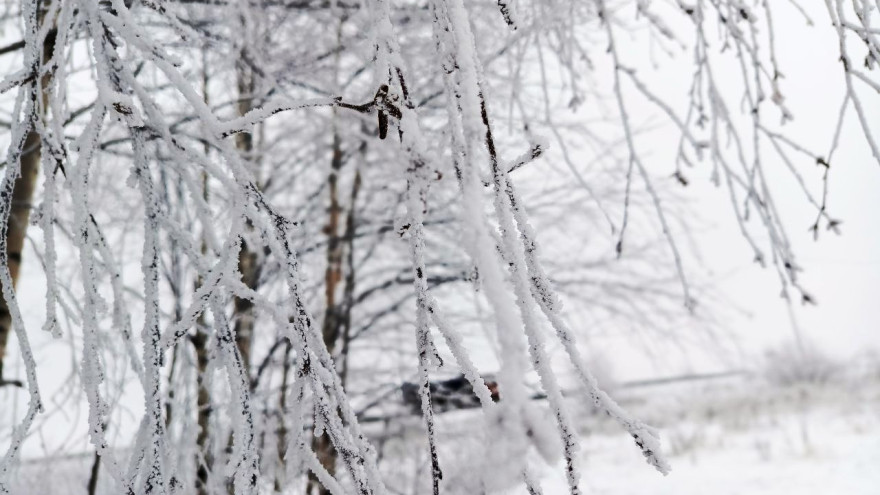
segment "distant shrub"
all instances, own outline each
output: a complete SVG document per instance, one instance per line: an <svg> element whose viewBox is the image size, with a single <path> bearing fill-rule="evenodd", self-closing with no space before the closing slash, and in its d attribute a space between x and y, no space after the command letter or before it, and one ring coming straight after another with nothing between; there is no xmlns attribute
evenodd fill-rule
<svg viewBox="0 0 880 495"><path fill-rule="evenodd" d="M868 349L854 357L853 361L848 367L853 368L854 372L858 377L869 380L880 380L880 352L874 349Z"/></svg>
<svg viewBox="0 0 880 495"><path fill-rule="evenodd" d="M791 341L766 353L763 372L765 377L773 384L784 385L790 385L807 383L812 384L819 384L826 383L835 379L841 368L840 364L811 345L805 343L802 347Z"/></svg>

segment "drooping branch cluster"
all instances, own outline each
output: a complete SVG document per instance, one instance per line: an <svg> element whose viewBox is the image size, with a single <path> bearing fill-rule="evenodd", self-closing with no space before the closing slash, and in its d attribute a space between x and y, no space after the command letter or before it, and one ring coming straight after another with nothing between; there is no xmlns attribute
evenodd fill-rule
<svg viewBox="0 0 880 495"><path fill-rule="evenodd" d="M234 140L259 138L272 121L324 108L357 121L388 159L385 178L401 185L399 233L406 241L408 277L416 307L411 327L433 493L442 492L443 463L430 386L443 343L482 404L486 460L505 471L489 473L482 482L487 491L515 478L538 494L540 484L528 463L538 431L525 382L535 372L555 418L570 493L579 493L578 432L550 360L549 339L559 342L591 402L622 425L651 466L664 474L669 470L655 430L627 414L599 387L563 314L560 299L542 262L539 239L512 174L559 146L563 162L596 203L615 232L618 255L626 255L633 180L640 177L667 242L687 307L695 305L684 259L655 178L639 144L630 98L637 94L655 106L680 133L674 177L686 186L685 167L707 159L716 183L724 186L743 234L761 264L767 248L786 295L789 285L811 300L797 279L798 265L768 184L764 146L772 146L818 212L813 231L840 223L826 211L827 176L846 110L853 107L874 155L880 159L864 94L855 85L880 90L873 72L879 60L876 2L826 0L828 14L838 34L846 91L830 154L816 155L766 122L771 107L788 120L775 50L774 5L768 1L712 0L657 2L498 1L484 24L462 0L330 2L25 1L21 5L25 40L0 49L0 54L21 50L22 70L0 81L0 93L17 90L0 199L0 281L24 364L30 402L0 464L0 492L9 491L7 479L42 405L36 366L9 267L7 239L13 192L29 144L38 139L44 191L35 221L42 231L47 297L45 329L58 337L67 299L58 272L57 232L70 236L77 263L81 343L79 370L89 409L88 436L118 492L134 494L216 489L225 477L236 494L259 493L267 484L264 458L276 450L288 482L307 472L329 492L386 493L375 448L360 424L337 361L315 321L297 249L312 231L267 194L271 181L258 176L259 152ZM366 30L345 42L369 44L368 55L359 52L351 81L370 73L360 92L335 80L325 89L299 79L300 66L315 67L350 47L344 45L275 67L250 41L238 44L236 67L285 88L301 86L317 96L299 99L274 88L259 94L244 76L237 79L239 93L231 102L208 103L207 81L200 88L192 73L196 58L180 46L210 51L223 29L196 19L208 2L244 26L254 26L248 17L300 22L299 14L344 21L359 16ZM607 75L626 154L622 219L614 220L574 162L550 103L550 58L562 70L574 108L585 104L585 75L600 66L600 56L612 67ZM434 294L432 265L430 213L443 170L455 171L456 234L490 316L500 349L499 402L495 402L461 333ZM141 241L139 315L128 304L117 250L98 221L104 153L130 169L129 187L137 192ZM643 25L666 44L691 37L693 61L690 93L683 114L627 60L626 29ZM106 357L118 343L143 390L144 411L133 440L123 451L106 438L113 410L106 393ZM197 361L196 395L211 390L210 376L226 376L225 393L195 400L201 431L182 441L193 418L172 420L169 405L181 378L168 358ZM228 309L234 299L250 302L278 338L253 376ZM509 56L512 61L510 112L523 122L525 139L515 140L517 159L505 160L509 141L499 136L490 63ZM265 426L256 389L278 350L286 347L278 416ZM740 67L742 93L729 97L719 80L715 36ZM276 277L273 291L244 282L240 254L246 249ZM431 28L430 49L411 58L402 47L400 29L409 22ZM823 166L826 186L821 199L812 197L790 154ZM71 87L83 52L96 81L89 88L93 101L72 103ZM190 275L171 277L177 307L170 317L162 280L168 250ZM342 470L329 469L310 439L326 434ZM309 140L283 131L265 139L288 140L295 152ZM852 36L866 52L863 68L854 63ZM750 216L757 217L768 246L746 225ZM65 124L85 116L74 138L65 134ZM439 76L435 81L409 69L412 61ZM545 127L557 138L553 145L531 134ZM538 111L525 95L538 78ZM139 342L132 333L132 319L143 319ZM540 71L523 73L532 54ZM180 197L170 201L167 188L173 182ZM482 39L485 32L503 32L497 39ZM108 279L112 302L103 294Z"/></svg>

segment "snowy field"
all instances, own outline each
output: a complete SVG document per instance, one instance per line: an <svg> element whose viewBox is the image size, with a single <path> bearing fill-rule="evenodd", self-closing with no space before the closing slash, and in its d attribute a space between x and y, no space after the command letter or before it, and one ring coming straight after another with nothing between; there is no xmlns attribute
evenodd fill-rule
<svg viewBox="0 0 880 495"><path fill-rule="evenodd" d="M609 495L651 494L664 495L774 495L778 494L817 495L880 495L880 383L875 379L806 387L731 387L713 392L709 386L694 390L703 398L692 397L694 406L686 408L688 393L679 391L674 399L666 398L667 408L650 413L651 405L647 402L637 409L662 428L663 440L674 467L671 474L664 478L644 464L635 448L610 425L585 440L581 458L584 474L581 485L586 493ZM564 479L551 473L543 479L546 494L565 493ZM653 395L647 399L664 400Z"/></svg>
<svg viewBox="0 0 880 495"><path fill-rule="evenodd" d="M665 478L646 464L628 437L614 424L584 409L578 415L582 437L581 464L583 493L599 495L880 495L880 376L875 372L836 380L820 385L770 385L757 378L749 377L619 389L615 394L625 408L661 429L663 443L673 465L672 473ZM445 465L444 494L471 494L479 481L480 439L468 432L477 425L475 411L443 414L438 426L447 435L440 456ZM91 454L52 460L29 460L22 466L13 495L63 495L86 494ZM422 494L427 487L416 487L412 479L413 472L425 471L419 420L412 417L386 431L398 432L381 447L390 493ZM549 466L537 457L533 464L545 495L568 493L560 466ZM98 494L113 493L106 477L101 477ZM527 492L520 488L502 493L523 494ZM286 493L301 493L301 484Z"/></svg>
<svg viewBox="0 0 880 495"><path fill-rule="evenodd" d="M875 371L840 376L824 384L796 385L771 385L759 377L749 375L722 379L618 389L613 395L633 414L660 429L662 442L672 464L672 471L666 478L647 464L628 436L612 421L582 409L578 415L581 437L580 465L582 472L580 486L585 495L880 495L880 375ZM448 493L478 493L472 483L486 467L478 467L480 443L463 434L460 448L446 446L446 478ZM568 494L562 463L550 466L536 457L533 464L544 495ZM503 493L526 494L526 489L518 487ZM552 429L552 420L548 412L546 420Z"/></svg>

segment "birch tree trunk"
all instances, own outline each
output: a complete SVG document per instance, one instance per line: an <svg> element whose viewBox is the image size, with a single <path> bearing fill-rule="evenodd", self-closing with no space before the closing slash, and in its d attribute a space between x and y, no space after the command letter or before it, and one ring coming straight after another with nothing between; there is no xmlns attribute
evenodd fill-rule
<svg viewBox="0 0 880 495"><path fill-rule="evenodd" d="M251 359L251 350L254 328L254 319L253 304L250 300L236 297L234 301L234 309L233 318L235 322L234 329L235 341L241 355L244 369L249 375ZM236 70L238 93L238 113L243 116L253 108L253 103L255 84L255 77L252 70L248 67L245 58L247 54L242 49ZM238 267L244 284L251 289L256 289L258 284L261 271L256 251L252 250L243 238L239 254ZM244 160L251 161L254 149L252 133L240 133L235 136L236 147Z"/></svg>

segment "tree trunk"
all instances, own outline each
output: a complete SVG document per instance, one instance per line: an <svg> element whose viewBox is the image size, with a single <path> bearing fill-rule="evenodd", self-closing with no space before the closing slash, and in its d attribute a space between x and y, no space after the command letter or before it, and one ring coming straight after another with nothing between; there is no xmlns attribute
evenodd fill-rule
<svg viewBox="0 0 880 495"><path fill-rule="evenodd" d="M249 300L236 297L234 303L234 333L237 346L242 358L242 363L245 371L249 376L254 325L253 303ZM255 87L255 80L252 71L248 68L244 59L246 55L243 50L240 56L236 72L238 92L238 113L243 116L253 108L253 95ZM256 251L252 250L243 238L241 245L238 266L244 284L251 289L256 289L258 284L261 270L259 264ZM235 140L237 149L245 160L251 160L254 147L252 133L236 133Z"/></svg>
<svg viewBox="0 0 880 495"><path fill-rule="evenodd" d="M210 393L207 386L206 373L209 362L209 358L207 346L208 335L204 328L203 317L200 317L197 326L196 333L191 339L196 353L197 369L197 383L198 387L197 398L197 422L199 429L196 440L197 447L196 470L196 487L198 495L209 495L208 473L212 466L213 460L208 448L209 430L209 422L212 410L211 406Z"/></svg>
<svg viewBox="0 0 880 495"><path fill-rule="evenodd" d="M212 409L206 374L209 361L209 355L207 347L208 337L204 313L201 313L196 322L195 334L189 339L194 348L196 359L197 401L197 423L199 430L196 440L196 457L195 461L196 471L196 487L197 495L208 495L208 473L213 466L213 459L207 448L209 433L209 422ZM209 103L208 83L209 79L206 61L206 53L203 49L202 80L202 90L205 103ZM207 202L209 197L207 174L202 172L203 199ZM203 237L200 250L203 255L207 252L207 246ZM196 292L204 281L198 276L195 285ZM211 149L205 143L204 153L207 157Z"/></svg>
<svg viewBox="0 0 880 495"><path fill-rule="evenodd" d="M346 254L345 280L343 291L343 299L339 317L339 324L341 328L341 348L339 354L342 361L340 376L344 388L347 381L349 366L349 347L351 339L351 315L354 304L354 292L356 279L354 263L354 238L356 226L356 203L361 185L361 175L359 170L355 170L355 175L350 198L349 211L346 220L346 227L343 239L345 244ZM362 151L366 146L366 142L362 142Z"/></svg>
<svg viewBox="0 0 880 495"><path fill-rule="evenodd" d="M334 355L341 328L339 316L339 309L336 299L337 290L342 280L342 244L339 229L341 210L338 195L338 176L343 163L340 135L334 130L331 168L328 178L329 201L328 222L324 229L328 239L326 256L327 264L325 272L325 298L326 306L322 328L323 341L330 355ZM335 474L337 454L327 433L323 433L312 438L312 447L321 464L331 475ZM314 474L310 472L307 493L312 494L329 495L329 491L322 485Z"/></svg>
<svg viewBox="0 0 880 495"><path fill-rule="evenodd" d="M210 392L207 387L205 376L209 362L207 343L208 337L203 316L199 318L195 335L191 340L196 350L198 390L197 400L199 433L197 437L197 450L200 457L197 461L196 485L198 495L209 495L208 473L213 463L208 448L210 415L212 410ZM253 303L249 300L236 297L234 301L233 313L235 342L241 356L244 370L249 378L254 325ZM236 68L236 76L238 95L238 114L243 115L253 108L254 76L244 60L245 54L242 49ZM251 289L257 289L261 270L256 252L251 249L243 238L239 254L238 267L244 284ZM235 136L236 147L244 160L250 160L253 150L253 136L249 133L240 133ZM227 451L231 452L233 439L231 433L227 443ZM203 80L203 91L207 100L207 75ZM229 493L233 493L233 485L230 481L227 485ZM207 196L207 184L205 184L205 193Z"/></svg>
<svg viewBox="0 0 880 495"><path fill-rule="evenodd" d="M284 462L287 445L287 440L288 432L284 417L286 409L290 369L290 357L293 348L291 343L288 339L285 349L282 371L282 379L278 403L280 412L277 451L277 455L278 465L283 467L276 472L276 476L274 482L274 488L277 493L281 493L284 489L286 478L285 462Z"/></svg>
<svg viewBox="0 0 880 495"><path fill-rule="evenodd" d="M328 179L329 200L328 223L324 230L328 237L326 258L327 264L325 275L325 292L326 306L322 330L323 341L329 351L334 357L344 386L348 369L348 346L350 338L351 312L353 304L355 279L353 251L356 211L356 202L361 184L361 174L356 169L352 186L348 213L345 217L344 228L341 232L343 208L339 200L339 172L344 164L340 137L337 132L334 136L331 170ZM338 454L326 433L318 437L314 437L312 447L324 468L331 474L335 474L336 462ZM309 493L328 495L329 491L321 485L312 472L309 477ZM337 295L340 291L343 299L337 302Z"/></svg>
<svg viewBox="0 0 880 495"><path fill-rule="evenodd" d="M31 129L26 138L20 161L20 176L16 179L13 190L10 213L7 224L7 257L9 269L14 289L17 283L22 260L22 253L30 218L31 207L39 173L41 156L41 139L32 122ZM0 386L11 384L21 385L18 380L7 380L4 375L4 361L9 335L11 331L11 316L7 302L4 297L0 296ZM40 66L50 59L55 48L56 29L48 32L42 48L42 60ZM48 101L48 94L37 95L43 104L35 112L35 119L44 119ZM42 76L42 88L48 88L52 80L51 71ZM40 12L40 23L44 12Z"/></svg>
<svg viewBox="0 0 880 495"><path fill-rule="evenodd" d="M250 379L251 351L255 325L255 318L252 300L235 297L233 310L234 330L234 338L242 360L242 367L249 382ZM248 65L246 58L246 50L242 48L237 62L236 75L238 94L238 113L242 116L252 109L255 86L255 75ZM243 237L239 253L238 267L241 277L242 283L252 290L257 289L261 272L261 268L256 251L252 250ZM242 158L247 162L254 163L253 156L254 147L252 133L245 132L236 134L235 138L236 146ZM234 436L230 433L227 443L227 453L232 453ZM229 495L234 495L234 483L229 479L227 483L227 488ZM248 223L248 233L254 228Z"/></svg>

